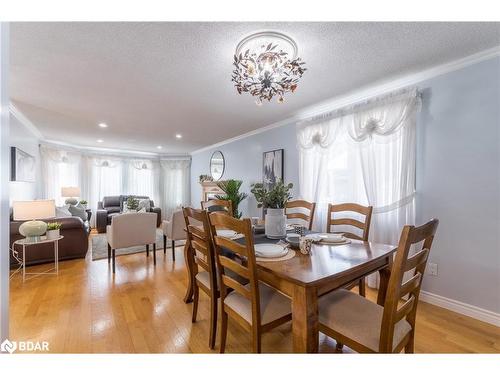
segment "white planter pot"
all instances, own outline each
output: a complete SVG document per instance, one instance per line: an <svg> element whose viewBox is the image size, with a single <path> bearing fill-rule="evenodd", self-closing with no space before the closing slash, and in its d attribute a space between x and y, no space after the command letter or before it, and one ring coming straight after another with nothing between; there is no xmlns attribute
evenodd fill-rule
<svg viewBox="0 0 500 375"><path fill-rule="evenodd" d="M60 237L60 229L56 229L58 230L50 230L46 232L46 235L47 239L56 239Z"/></svg>
<svg viewBox="0 0 500 375"><path fill-rule="evenodd" d="M268 208L265 218L265 234L268 238L277 239L286 237L286 217L284 213L284 209L278 209Z"/></svg>

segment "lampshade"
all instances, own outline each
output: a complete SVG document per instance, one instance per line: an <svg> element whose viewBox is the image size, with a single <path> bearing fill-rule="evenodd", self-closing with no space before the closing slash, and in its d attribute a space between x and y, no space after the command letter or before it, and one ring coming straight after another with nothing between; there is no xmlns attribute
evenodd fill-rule
<svg viewBox="0 0 500 375"><path fill-rule="evenodd" d="M13 219L21 221L25 220L46 219L55 217L55 200L34 200L32 201L13 201Z"/></svg>
<svg viewBox="0 0 500 375"><path fill-rule="evenodd" d="M80 197L81 194L80 189L79 187L62 187L61 190L61 196L64 197Z"/></svg>

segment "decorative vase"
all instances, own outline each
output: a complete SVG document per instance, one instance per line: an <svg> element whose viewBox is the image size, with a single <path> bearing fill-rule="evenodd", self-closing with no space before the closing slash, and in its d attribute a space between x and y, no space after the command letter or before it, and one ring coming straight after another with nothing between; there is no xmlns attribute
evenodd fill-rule
<svg viewBox="0 0 500 375"><path fill-rule="evenodd" d="M267 208L265 219L265 235L269 238L274 239L278 239L286 237L286 217L284 213L284 209L280 208L279 209L271 208Z"/></svg>
<svg viewBox="0 0 500 375"><path fill-rule="evenodd" d="M54 229L56 230L51 230L47 231L46 235L47 239L56 239L60 237L60 229Z"/></svg>

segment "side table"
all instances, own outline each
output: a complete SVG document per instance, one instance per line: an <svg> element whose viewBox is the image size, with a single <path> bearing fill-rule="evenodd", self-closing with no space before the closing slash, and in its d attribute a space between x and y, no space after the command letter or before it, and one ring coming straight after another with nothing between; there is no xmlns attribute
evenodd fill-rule
<svg viewBox="0 0 500 375"><path fill-rule="evenodd" d="M33 241L26 239L21 239L14 242L13 246L17 245L22 246L22 261L23 283L26 279L26 275L38 275L49 274L58 275L58 265L59 261L58 256L58 242L65 236L60 236L54 239L47 239L46 236L42 236L39 241ZM54 245L54 267L47 270L43 272L26 272L26 249L32 246L44 243L50 243L51 241Z"/></svg>

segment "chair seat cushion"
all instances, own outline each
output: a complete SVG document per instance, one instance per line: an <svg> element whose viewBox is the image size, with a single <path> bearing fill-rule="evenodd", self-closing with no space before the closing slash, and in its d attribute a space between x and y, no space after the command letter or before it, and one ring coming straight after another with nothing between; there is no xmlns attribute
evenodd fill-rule
<svg viewBox="0 0 500 375"><path fill-rule="evenodd" d="M279 292L263 283L259 282L261 320L261 324L264 325L283 317L291 313L291 301ZM248 323L252 324L252 306L251 301L234 291L227 295L224 302L229 307L245 319ZM250 285L248 283L245 288L250 289Z"/></svg>
<svg viewBox="0 0 500 375"><path fill-rule="evenodd" d="M201 271L196 274L195 278L206 287L206 288L211 289L210 285L210 281L209 274L207 271ZM219 286L218 277L216 277L217 289L219 289L218 286Z"/></svg>
<svg viewBox="0 0 500 375"><path fill-rule="evenodd" d="M375 352L379 352L379 344L383 311L383 307L357 294L345 289L341 289L330 293L320 298L319 303L319 323L367 347ZM411 331L411 326L404 318L395 325L393 344L393 349L401 342L407 333Z"/></svg>

